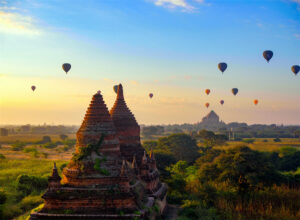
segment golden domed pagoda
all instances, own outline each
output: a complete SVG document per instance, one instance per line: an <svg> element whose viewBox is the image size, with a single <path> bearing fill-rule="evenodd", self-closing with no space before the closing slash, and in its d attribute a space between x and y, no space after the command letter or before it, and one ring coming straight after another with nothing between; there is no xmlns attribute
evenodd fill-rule
<svg viewBox="0 0 300 220"><path fill-rule="evenodd" d="M154 218L162 213L166 204L166 195L167 189L165 184L159 181L159 176L153 152L149 157L140 144L140 128L131 112L127 106L124 99L122 85L119 84L117 98L113 107L109 113L102 96L99 91L94 95L85 115L83 122L77 133L77 140L75 152L71 160L65 169L64 167L62 181L59 175L55 165L54 166L46 193L41 197L45 200L44 206L41 210L32 214L30 219L142 219ZM154 208L158 212L153 212Z"/></svg>

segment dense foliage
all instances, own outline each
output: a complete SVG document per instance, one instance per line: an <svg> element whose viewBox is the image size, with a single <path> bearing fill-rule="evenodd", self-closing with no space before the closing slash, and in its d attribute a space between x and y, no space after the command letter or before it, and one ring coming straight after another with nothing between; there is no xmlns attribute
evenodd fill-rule
<svg viewBox="0 0 300 220"><path fill-rule="evenodd" d="M235 134L235 138L294 138L296 137L300 138L300 126L289 126L277 125L273 124L269 125L260 124L248 125L245 123L240 123L235 122L227 124L221 123L217 126L211 126L209 129L215 132L226 135L232 130ZM143 127L142 132L143 136L149 137L153 135L161 135L173 133L192 133L203 129L207 129L207 124L198 123L196 124L179 124L159 126L147 126Z"/></svg>
<svg viewBox="0 0 300 220"><path fill-rule="evenodd" d="M53 161L47 160L17 160L5 159L0 161L0 203L4 201L4 204L0 205L0 219L6 220L8 219L12 219L34 208L43 202L43 200L41 197L47 187L47 177L51 175L51 173L53 166ZM56 161L58 167L62 165L63 161Z"/></svg>
<svg viewBox="0 0 300 220"><path fill-rule="evenodd" d="M155 155L164 154L156 158L158 167L169 187L168 198L168 203L180 205L179 219L296 219L300 219L300 176L299 149L291 147L282 147L278 151L268 152L264 152L253 150L246 145L224 148L217 148L221 145L226 146L226 138L221 135L217 135L212 132L203 130L192 136L200 139L199 146L197 146L197 159L194 158L195 150L193 154L187 154L184 150L189 148L194 149L194 143L191 138L186 137L181 134L172 135L165 138L161 138L156 142L146 142L147 145L154 149ZM255 139L243 141L249 144L254 143ZM169 156L174 156L174 158L167 159Z"/></svg>

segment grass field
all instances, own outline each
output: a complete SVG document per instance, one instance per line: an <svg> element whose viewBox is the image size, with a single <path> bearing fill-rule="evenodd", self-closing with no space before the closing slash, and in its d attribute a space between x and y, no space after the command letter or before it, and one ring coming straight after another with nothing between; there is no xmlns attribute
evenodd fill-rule
<svg viewBox="0 0 300 220"><path fill-rule="evenodd" d="M5 219L11 219L16 217L30 210L43 202L41 198L41 193L33 193L25 197L20 197L20 193L17 189L17 183L16 181L19 175L26 174L31 176L46 177L50 176L52 171L53 165L53 161L44 159L43 160L29 159L31 160L21 159L17 160L9 159L0 160L0 186L1 190L4 190L7 197L6 203L4 205L3 210ZM57 168L68 161L56 160ZM61 173L60 169L57 170Z"/></svg>
<svg viewBox="0 0 300 220"><path fill-rule="evenodd" d="M17 141L26 142L26 143L30 142L34 142L37 141L42 140L43 136L50 136L51 140L54 141L61 141L61 139L59 136L59 135L38 134L16 134L14 135L4 136L0 136L0 144L3 143L7 144L16 142ZM69 139L74 139L76 138L76 134L69 134L67 135Z"/></svg>
<svg viewBox="0 0 300 220"><path fill-rule="evenodd" d="M29 159L31 158L36 159L38 158L42 159L59 160L69 160L74 152L74 148L65 149L65 146L62 144L52 149L46 148L41 144L35 143L42 140L43 136L50 136L52 142L54 143L58 141L62 141L59 135L35 135L29 134L27 135L13 135L5 137L0 137L0 154L4 155L8 159ZM13 144L19 141L24 143L25 145L22 150L13 150ZM70 134L72 135L68 135L68 139L74 139L76 138L75 134Z"/></svg>

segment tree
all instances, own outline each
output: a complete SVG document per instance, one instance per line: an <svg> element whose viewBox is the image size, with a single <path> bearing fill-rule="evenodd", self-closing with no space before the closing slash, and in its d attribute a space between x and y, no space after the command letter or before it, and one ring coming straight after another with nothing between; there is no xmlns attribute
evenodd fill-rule
<svg viewBox="0 0 300 220"><path fill-rule="evenodd" d="M152 148L153 150L156 149L158 143L156 142L158 141L144 141L143 144L143 146L146 151L150 151Z"/></svg>
<svg viewBox="0 0 300 220"><path fill-rule="evenodd" d="M203 129L204 130L199 131L198 135L202 140L203 138L203 142L206 147L212 147L218 145L222 145L226 143L227 137L226 135L217 135L213 133L215 132L205 130Z"/></svg>
<svg viewBox="0 0 300 220"><path fill-rule="evenodd" d="M164 178L168 177L171 174L165 169L170 166L176 163L176 158L171 154L163 153L165 152L154 151L155 158L157 167L160 173L160 175Z"/></svg>
<svg viewBox="0 0 300 220"><path fill-rule="evenodd" d="M201 170L199 170L199 176L202 181L214 180L218 182L226 182L230 185L237 188L242 191L244 191L251 187L256 187L260 184L264 185L269 186L273 184L280 184L283 180L282 176L273 166L270 162L269 157L264 153L252 150L246 146L240 146L235 148L230 149L225 152L220 154L212 163L208 163L201 167Z"/></svg>
<svg viewBox="0 0 300 220"><path fill-rule="evenodd" d="M39 177L35 176L30 176L25 174L21 174L17 179L17 189L25 195L29 195L30 194L34 191L38 191L39 192L47 188L48 182L46 178Z"/></svg>
<svg viewBox="0 0 300 220"><path fill-rule="evenodd" d="M2 154L0 152L0 160L3 159L7 158Z"/></svg>
<svg viewBox="0 0 300 220"><path fill-rule="evenodd" d="M173 134L167 137L161 138L158 140L158 144L157 149L159 149L166 152L170 152L177 160L182 160L186 161L189 163L193 163L198 156L198 150L199 150L197 145L195 139L192 139L189 135L181 133L182 134Z"/></svg>
<svg viewBox="0 0 300 220"><path fill-rule="evenodd" d="M299 150L292 153L289 153L282 157L280 163L280 170L285 171L297 170L298 167L300 167L300 152Z"/></svg>
<svg viewBox="0 0 300 220"><path fill-rule="evenodd" d="M281 139L279 138L274 138L273 141L276 142L281 142Z"/></svg>
<svg viewBox="0 0 300 220"><path fill-rule="evenodd" d="M60 134L60 137L63 141L68 138L68 136L64 134Z"/></svg>
<svg viewBox="0 0 300 220"><path fill-rule="evenodd" d="M171 177L169 181L168 179L168 184L172 190L180 192L180 193L185 191L186 182L185 180L186 174L186 170L188 167L188 163L185 161L180 160L175 164L167 168L167 171L169 171L171 175Z"/></svg>
<svg viewBox="0 0 300 220"><path fill-rule="evenodd" d="M280 156L284 157L290 155L295 154L293 153L297 152L297 149L293 147L281 147L279 150Z"/></svg>
<svg viewBox="0 0 300 220"><path fill-rule="evenodd" d="M0 205L4 204L7 198L5 191L4 191L0 189Z"/></svg>
<svg viewBox="0 0 300 220"><path fill-rule="evenodd" d="M163 133L164 131L164 127L162 126L146 126L148 127L143 127L142 130L142 134L145 136L158 135Z"/></svg>
<svg viewBox="0 0 300 220"><path fill-rule="evenodd" d="M46 143L51 142L51 137L49 136L43 136L42 141L42 143Z"/></svg>

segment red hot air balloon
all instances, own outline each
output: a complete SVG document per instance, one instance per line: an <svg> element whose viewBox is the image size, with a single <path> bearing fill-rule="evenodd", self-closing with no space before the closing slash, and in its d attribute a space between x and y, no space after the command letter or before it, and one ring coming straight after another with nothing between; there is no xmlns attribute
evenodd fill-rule
<svg viewBox="0 0 300 220"><path fill-rule="evenodd" d="M34 86L31 86L32 91L35 91L36 87L37 86L32 85Z"/></svg>
<svg viewBox="0 0 300 220"><path fill-rule="evenodd" d="M150 93L149 96L151 99L153 97L153 93Z"/></svg>
<svg viewBox="0 0 300 220"><path fill-rule="evenodd" d="M208 96L210 93L210 89L206 89L205 92Z"/></svg>
<svg viewBox="0 0 300 220"><path fill-rule="evenodd" d="M66 73L66 75L71 68L71 64L67 63L64 63L62 66L63 69Z"/></svg>
<svg viewBox="0 0 300 220"><path fill-rule="evenodd" d="M204 105L208 108L210 104L208 103L207 103Z"/></svg>
<svg viewBox="0 0 300 220"><path fill-rule="evenodd" d="M223 105L224 104L224 100L220 100L220 104Z"/></svg>
<svg viewBox="0 0 300 220"><path fill-rule="evenodd" d="M253 101L256 106L258 104L258 100L256 99Z"/></svg>

